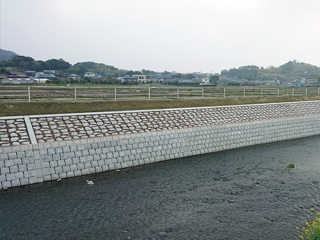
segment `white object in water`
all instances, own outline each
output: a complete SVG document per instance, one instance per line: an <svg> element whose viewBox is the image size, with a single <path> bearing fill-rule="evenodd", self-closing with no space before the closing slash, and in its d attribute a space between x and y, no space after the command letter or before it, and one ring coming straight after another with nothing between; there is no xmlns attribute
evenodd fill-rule
<svg viewBox="0 0 320 240"><path fill-rule="evenodd" d="M91 186L94 185L94 182L90 180L86 180L87 184Z"/></svg>

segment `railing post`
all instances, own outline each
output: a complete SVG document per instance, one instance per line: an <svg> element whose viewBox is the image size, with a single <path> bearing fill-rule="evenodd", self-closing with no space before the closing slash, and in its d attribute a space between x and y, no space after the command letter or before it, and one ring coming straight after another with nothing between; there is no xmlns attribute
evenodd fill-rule
<svg viewBox="0 0 320 240"><path fill-rule="evenodd" d="M75 101L76 102L77 101L76 88L76 86L74 89Z"/></svg>
<svg viewBox="0 0 320 240"><path fill-rule="evenodd" d="M279 98L279 94L280 92L278 87L278 89L278 96Z"/></svg>
<svg viewBox="0 0 320 240"><path fill-rule="evenodd" d="M292 90L292 96L294 96L294 87Z"/></svg>
<svg viewBox="0 0 320 240"><path fill-rule="evenodd" d="M244 87L243 96L244 98L245 96L245 89Z"/></svg>
<svg viewBox="0 0 320 240"><path fill-rule="evenodd" d="M261 99L263 95L263 88L261 88Z"/></svg>
<svg viewBox="0 0 320 240"><path fill-rule="evenodd" d="M116 101L116 88L115 86L114 93L114 101Z"/></svg>
<svg viewBox="0 0 320 240"><path fill-rule="evenodd" d="M32 101L31 100L30 86L28 86L28 102Z"/></svg>
<svg viewBox="0 0 320 240"><path fill-rule="evenodd" d="M308 93L307 88L306 86L306 97Z"/></svg>
<svg viewBox="0 0 320 240"><path fill-rule="evenodd" d="M177 88L177 100L179 97L179 88Z"/></svg>
<svg viewBox="0 0 320 240"><path fill-rule="evenodd" d="M149 86L148 98L150 101L151 97L151 95L150 97L151 93L151 88Z"/></svg>
<svg viewBox="0 0 320 240"><path fill-rule="evenodd" d="M224 99L226 96L226 89L224 87Z"/></svg>
<svg viewBox="0 0 320 240"><path fill-rule="evenodd" d="M204 88L202 88L202 98L204 98Z"/></svg>
<svg viewBox="0 0 320 240"><path fill-rule="evenodd" d="M318 95L320 95L320 86L318 89Z"/></svg>

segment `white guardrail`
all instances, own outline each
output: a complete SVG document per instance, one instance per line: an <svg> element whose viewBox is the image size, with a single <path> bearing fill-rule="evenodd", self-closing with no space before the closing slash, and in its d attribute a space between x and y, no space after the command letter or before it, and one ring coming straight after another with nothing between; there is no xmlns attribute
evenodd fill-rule
<svg viewBox="0 0 320 240"><path fill-rule="evenodd" d="M14 86L2 85L0 88L0 101L4 102L13 101L33 102L38 101L70 101L74 102L81 101L113 101L138 99L143 100L168 99L219 98L242 98L261 97L308 96L320 95L320 88L314 87L284 88L265 88L243 87L228 87L224 88L220 87L87 87L33 86Z"/></svg>

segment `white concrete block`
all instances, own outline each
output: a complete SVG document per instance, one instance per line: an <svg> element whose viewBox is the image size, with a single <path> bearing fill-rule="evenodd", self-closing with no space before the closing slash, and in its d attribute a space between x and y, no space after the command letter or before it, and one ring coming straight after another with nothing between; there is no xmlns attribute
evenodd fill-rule
<svg viewBox="0 0 320 240"><path fill-rule="evenodd" d="M51 175L45 175L43 178L45 182L47 181L51 181Z"/></svg>
<svg viewBox="0 0 320 240"><path fill-rule="evenodd" d="M12 185L11 181L6 181L8 182L2 182L2 187L3 189L12 187Z"/></svg>

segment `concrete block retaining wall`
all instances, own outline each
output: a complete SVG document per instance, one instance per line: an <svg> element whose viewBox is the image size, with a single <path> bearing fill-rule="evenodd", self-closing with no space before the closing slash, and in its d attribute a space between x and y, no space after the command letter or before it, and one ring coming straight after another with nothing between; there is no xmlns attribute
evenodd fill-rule
<svg viewBox="0 0 320 240"><path fill-rule="evenodd" d="M24 117L26 128L20 129L23 137L27 129L30 137L29 142L16 145L12 142L7 146L0 147L0 188L6 188L37 183L130 167L178 158L242 147L316 135L320 134L320 100L311 102L267 104L240 106L201 108L121 112L81 114L77 115L73 114L64 115L66 121L71 120L71 116L78 116L77 119L85 119L88 114L91 125L103 127L108 126L109 122L98 125L100 121L91 119L100 119L108 118L115 119L122 114L118 121L126 121L125 115L141 115L147 128L142 128L143 124L138 129L125 127L133 122L128 120L126 125L122 124L118 129L118 132L106 131L102 134L98 131L96 136L65 140L56 140L48 137L46 141L38 142L39 139L43 140L45 135L41 133L42 138L37 138L32 130L32 119L39 119L44 122L45 117L54 127L54 118L61 122L54 130L63 124L61 115L43 116L29 116L31 120L28 124L28 118ZM164 125L178 115L183 121L185 125ZM154 123L150 120L152 113L156 113L163 124L163 129L159 129L162 125ZM13 124L12 118L2 118L3 123L0 127L8 123ZM199 112L207 116L197 120L194 111ZM69 122L69 127L74 128L82 122L75 121L73 125ZM17 130L24 123L16 120L18 126L14 126ZM10 127L6 127L8 134L2 131L3 135L10 136ZM184 117L183 112L188 112L189 120ZM252 112L252 107L258 107L256 112ZM91 127L88 134L95 134ZM42 131L40 127L35 131ZM113 125L112 130L118 127ZM47 132L50 127L43 130ZM220 114L224 111L228 114ZM166 119L167 114L171 117ZM41 125L34 124L33 127ZM64 131L62 127L59 131ZM199 122L203 123L198 126Z"/></svg>

